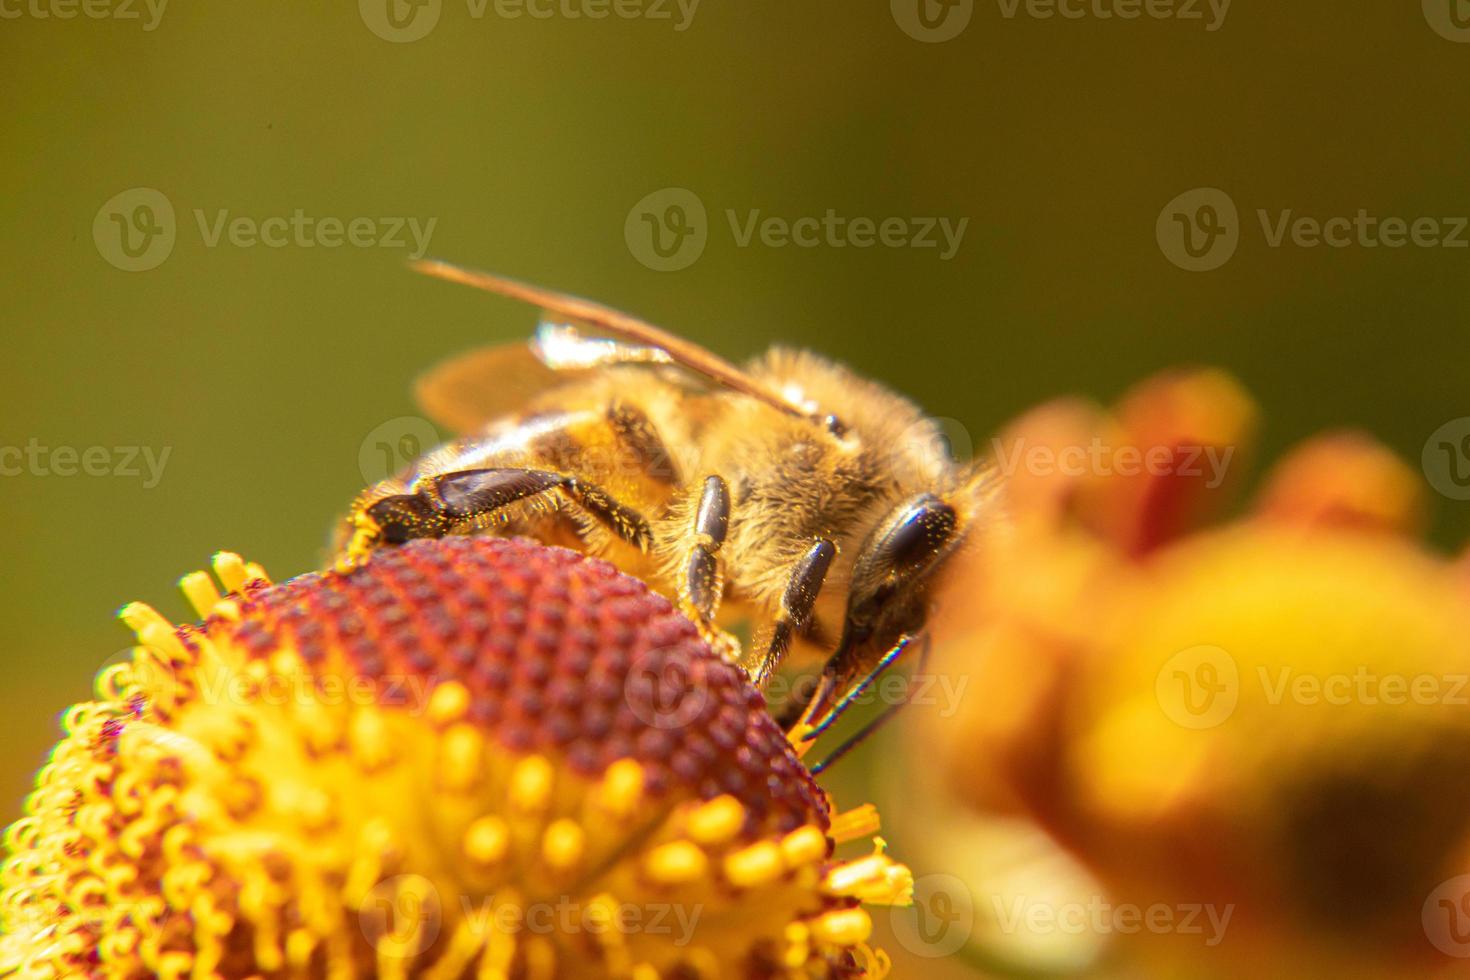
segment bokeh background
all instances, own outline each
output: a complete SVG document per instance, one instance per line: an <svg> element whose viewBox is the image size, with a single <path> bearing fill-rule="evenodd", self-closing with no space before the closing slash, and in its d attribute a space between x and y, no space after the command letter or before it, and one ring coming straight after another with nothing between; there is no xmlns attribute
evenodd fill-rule
<svg viewBox="0 0 1470 980"><path fill-rule="evenodd" d="M1072 391L1108 400L1134 381L1173 364L1214 364L1232 371L1263 406L1265 457L1320 429L1352 425L1372 432L1417 467L1430 434L1470 412L1465 386L1470 248L1271 247L1256 216L1470 216L1470 133L1458 108L1470 70L1470 46L1447 2L1344 5L1327 0L1190 6L1197 19L1040 16L998 0L928 7L946 41L917 26L915 3L640 3L638 17L569 17L597 5L566 0L548 18L455 0L418 7L386 2L131 5L101 0L99 19L58 0L2 0L0 67L4 383L0 385L0 447L105 447L92 476L11 455L0 485L5 681L0 687L0 811L11 820L56 730L57 710L87 693L92 672L129 640L112 613L131 597L185 615L171 583L220 548L239 550L280 576L317 566L331 523L363 482L382 437L412 432L411 378L460 348L523 337L534 323L530 310L405 272L413 236L372 246L209 242L219 218L369 219L373 238L404 219L432 229L427 252L601 299L669 326L735 359L777 343L814 347L893 384L983 445L995 428L1033 404ZM729 218L822 216L967 220L958 249L740 243ZM1211 271L1182 270L1156 232L1165 205L1194 188L1219 188L1238 208L1236 252ZM703 249L660 270L646 228L692 197L705 212L684 211ZM1470 504L1432 491L1431 538L1448 551L1470 532ZM126 256L117 220L140 246L161 195L175 215L139 261ZM882 778L876 755L849 767L849 782ZM144 459L164 462L154 483Z"/></svg>

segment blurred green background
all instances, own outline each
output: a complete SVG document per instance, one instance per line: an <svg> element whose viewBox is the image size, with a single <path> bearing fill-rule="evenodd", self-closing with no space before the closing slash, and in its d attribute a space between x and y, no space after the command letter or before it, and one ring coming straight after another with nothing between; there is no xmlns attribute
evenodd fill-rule
<svg viewBox="0 0 1470 980"><path fill-rule="evenodd" d="M1417 4L1234 3L1223 23L1201 2L1202 20L1039 17L981 1L956 37L933 44L912 37L914 4L758 3L643 4L640 18L513 17L461 0L396 13L438 20L421 39L394 44L383 0L322 4L169 4L158 18L140 3L92 8L139 18L60 18L66 0L0 2L4 293L0 447L106 447L110 470L124 469L123 446L169 456L155 486L143 475L66 476L30 462L0 479L0 613L7 624L0 804L12 819L64 705L87 694L91 673L129 641L112 612L131 597L184 616L172 582L221 547L240 551L282 577L317 565L329 525L363 482L359 452L380 424L414 413L408 384L420 369L466 346L525 336L531 311L404 272L407 247L243 246L200 230L220 216L433 220L430 254L542 282L637 312L738 359L776 342L814 347L894 385L983 440L1005 419L1060 392L1109 397L1155 370L1182 363L1216 363L1236 373L1264 405L1266 456L1323 427L1366 427L1416 466L1430 433L1470 411L1465 382L1470 248L1270 248L1255 212L1416 218L1470 215L1470 132L1461 113L1470 49ZM726 216L821 217L830 209L843 218L968 218L957 254L945 261L935 248L740 245ZM1240 209L1239 251L1213 272L1178 269L1156 239L1156 221L1171 198L1198 186L1224 189ZM705 208L705 250L686 268L657 272L640 260L638 203L666 187L689 190ZM135 218L138 187L161 193L176 215L171 253L151 270L126 272L112 215ZM1432 492L1434 540L1448 550L1470 532L1470 505Z"/></svg>

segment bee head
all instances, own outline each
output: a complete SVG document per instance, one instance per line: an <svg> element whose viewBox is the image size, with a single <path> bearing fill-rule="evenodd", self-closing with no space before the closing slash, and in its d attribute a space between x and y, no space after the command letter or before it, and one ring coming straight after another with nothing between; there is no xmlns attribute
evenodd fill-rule
<svg viewBox="0 0 1470 980"><path fill-rule="evenodd" d="M915 637L923 631L929 614L932 587L950 558L964 544L968 528L984 503L991 483L989 472L977 468L964 475L949 492L921 491L901 500L874 527L861 545L853 565L842 635L825 671L839 690L871 670L885 654L907 637Z"/></svg>

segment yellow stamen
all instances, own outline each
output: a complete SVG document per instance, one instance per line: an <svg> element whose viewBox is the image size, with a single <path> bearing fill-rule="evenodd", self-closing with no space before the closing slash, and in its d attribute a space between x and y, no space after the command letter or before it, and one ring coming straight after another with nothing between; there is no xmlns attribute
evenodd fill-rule
<svg viewBox="0 0 1470 980"><path fill-rule="evenodd" d="M705 852L693 843L686 841L675 841L658 847L647 855L644 866L646 872L656 883L671 885L684 884L700 879L707 874L709 861Z"/></svg>
<svg viewBox="0 0 1470 980"><path fill-rule="evenodd" d="M799 867L819 861L827 856L828 844L826 836L815 826L806 826L790 833L782 839L780 846L784 862L791 867Z"/></svg>
<svg viewBox="0 0 1470 980"><path fill-rule="evenodd" d="M207 617L221 596L214 582L206 572L196 571L183 576L179 584L182 591L199 618Z"/></svg>
<svg viewBox="0 0 1470 980"><path fill-rule="evenodd" d="M494 816L484 816L472 823L465 834L464 849L466 856L477 863L487 865L496 863L503 859L509 847L510 839L509 829L503 820Z"/></svg>
<svg viewBox="0 0 1470 980"><path fill-rule="evenodd" d="M872 922L867 912L860 908L852 908L828 912L816 918L812 923L812 934L818 941L845 946L853 946L867 941L872 932Z"/></svg>
<svg viewBox="0 0 1470 980"><path fill-rule="evenodd" d="M688 832L690 837L701 844L712 845L727 842L738 834L745 823L746 815L744 806L734 796L724 795L701 805L690 813L688 820Z"/></svg>
<svg viewBox="0 0 1470 980"><path fill-rule="evenodd" d="M440 744L438 773L441 786L449 792L464 792L473 788L481 778L485 745L485 738L478 729L468 724L461 723L455 725L444 734Z"/></svg>
<svg viewBox="0 0 1470 980"><path fill-rule="evenodd" d="M517 761L510 778L509 801L514 809L524 814L534 814L543 811L549 803L554 779L554 770L550 762L543 756L530 756Z"/></svg>
<svg viewBox="0 0 1470 980"><path fill-rule="evenodd" d="M841 813L833 817L828 835L835 842L839 844L871 836L880 830L880 817L874 804L863 804L855 808Z"/></svg>
<svg viewBox="0 0 1470 980"><path fill-rule="evenodd" d="M548 866L558 871L567 871L576 867L584 856L586 845L586 836L581 826L572 820L563 818L555 821L546 828L542 843L542 856Z"/></svg>
<svg viewBox="0 0 1470 980"><path fill-rule="evenodd" d="M428 716L433 723L440 725L447 725L463 718L469 705L470 697L468 689L459 681L448 681L437 686L430 697L428 708Z"/></svg>
<svg viewBox="0 0 1470 980"><path fill-rule="evenodd" d="M620 759L608 767L597 790L597 799L601 807L612 815L623 818L633 814L642 798L645 776L642 766L634 759Z"/></svg>
<svg viewBox="0 0 1470 980"><path fill-rule="evenodd" d="M237 593L242 590L248 579L245 564L241 556L232 552L222 551L213 555L212 566L215 574L226 592Z"/></svg>
<svg viewBox="0 0 1470 980"><path fill-rule="evenodd" d="M725 878L738 887L753 888L768 884L781 876L785 871L781 851L774 842L762 841L726 856L724 863Z"/></svg>

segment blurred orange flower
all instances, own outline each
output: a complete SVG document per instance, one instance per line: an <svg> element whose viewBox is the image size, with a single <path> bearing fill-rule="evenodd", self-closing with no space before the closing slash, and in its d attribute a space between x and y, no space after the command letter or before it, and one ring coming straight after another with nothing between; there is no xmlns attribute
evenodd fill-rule
<svg viewBox="0 0 1470 980"><path fill-rule="evenodd" d="M1470 729L1470 623L1465 572L1415 541L1423 504L1416 474L1366 436L1334 433L1300 446L1275 467L1247 514L1219 524L1241 482L1258 415L1248 395L1219 371L1168 374L1138 386L1111 413L1074 400L1048 404L1019 419L997 441L997 462L1008 477L1010 514L939 621L934 669L970 676L972 694L953 717L916 716L919 749L931 765L938 745L950 789L984 814L1020 814L1040 825L1099 878L1108 908L1174 913L1131 930L1104 916L1100 928L1123 961L1157 976L1422 976L1470 956ZM1215 929L1181 927L1185 908Z"/></svg>

